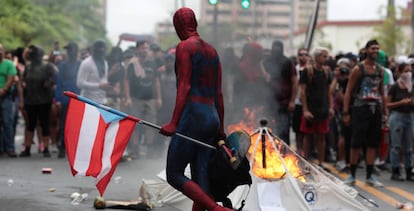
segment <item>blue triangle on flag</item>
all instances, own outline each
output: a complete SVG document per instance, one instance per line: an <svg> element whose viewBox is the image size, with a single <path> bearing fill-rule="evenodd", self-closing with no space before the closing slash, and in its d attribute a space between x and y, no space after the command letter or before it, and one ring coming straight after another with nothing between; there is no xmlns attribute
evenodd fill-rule
<svg viewBox="0 0 414 211"><path fill-rule="evenodd" d="M123 119L125 117L116 114L112 112L110 112L100 108L98 108L99 111L101 115L105 122L106 123L111 123L111 122Z"/></svg>

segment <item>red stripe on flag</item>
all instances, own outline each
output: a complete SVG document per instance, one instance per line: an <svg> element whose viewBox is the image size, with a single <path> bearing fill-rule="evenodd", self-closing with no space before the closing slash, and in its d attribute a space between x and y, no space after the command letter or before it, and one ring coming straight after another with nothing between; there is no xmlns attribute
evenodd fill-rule
<svg viewBox="0 0 414 211"><path fill-rule="evenodd" d="M112 166L109 172L99 180L96 184L96 186L101 196L102 196L105 191L106 188L109 183L114 172L120 159L121 159L123 153L127 145L133 130L135 126L135 121L133 121L129 119L124 119L119 122L119 128L116 136L113 150L111 156L111 166Z"/></svg>
<svg viewBox="0 0 414 211"><path fill-rule="evenodd" d="M64 132L64 137L66 153L71 167L72 175L76 175L77 171L73 168L78 144L81 127L85 110L85 105L84 103L70 97L70 102L68 108Z"/></svg>
<svg viewBox="0 0 414 211"><path fill-rule="evenodd" d="M96 138L95 138L91 154L90 163L85 175L90 176L97 177L101 171L102 167L102 163L101 161L103 150L106 132L106 129L108 126L105 122L102 117L99 118L99 122L98 127L96 133Z"/></svg>

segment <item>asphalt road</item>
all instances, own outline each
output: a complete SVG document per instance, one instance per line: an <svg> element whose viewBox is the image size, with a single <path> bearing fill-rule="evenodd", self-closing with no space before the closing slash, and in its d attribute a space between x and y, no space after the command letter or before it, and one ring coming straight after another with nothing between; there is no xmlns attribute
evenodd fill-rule
<svg viewBox="0 0 414 211"><path fill-rule="evenodd" d="M5 156L0 157L0 211L30 210L49 211L69 210L80 211L95 210L93 207L93 199L99 195L95 187L95 182L93 178L76 177L72 177L68 163L66 159L57 159L57 153L52 149L52 158L46 158L34 151L36 147L34 147L32 157L28 158L9 158ZM157 179L156 175L165 168L165 154L155 159L144 159L121 162L116 170L112 180L108 186L104 196L108 200L137 200L139 195L139 190L143 179ZM365 197L374 201L379 207L371 205L370 210L397 210L396 205L400 203L414 202L414 182L395 182L389 180L390 173L386 171L382 171L378 177L386 186L382 188L373 188L364 184L364 179L365 169L358 169L357 182L357 190ZM70 195L75 192L84 193L88 193L88 199L82 202L78 205L72 205ZM168 211L176 211L176 208L169 206L160 207L153 210ZM334 174L340 178L345 178L346 174L337 172L332 166L328 164ZM17 137L17 151L21 152L21 135ZM52 168L52 174L42 174L42 168ZM363 197L357 197L359 201L364 202ZM114 178L120 179L116 182ZM12 179L12 183L8 182Z"/></svg>

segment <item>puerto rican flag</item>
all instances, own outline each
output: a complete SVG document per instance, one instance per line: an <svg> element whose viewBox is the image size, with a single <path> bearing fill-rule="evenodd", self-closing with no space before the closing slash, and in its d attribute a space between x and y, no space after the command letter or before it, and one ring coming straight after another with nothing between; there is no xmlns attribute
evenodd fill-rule
<svg viewBox="0 0 414 211"><path fill-rule="evenodd" d="M67 155L73 176L91 176L97 179L96 186L101 196L102 196L106 188L109 183L118 163L122 156L136 123L140 121L138 118L125 114L121 112L102 105L83 97L70 92L65 92L65 95L71 97L68 109L65 126L64 137Z"/></svg>

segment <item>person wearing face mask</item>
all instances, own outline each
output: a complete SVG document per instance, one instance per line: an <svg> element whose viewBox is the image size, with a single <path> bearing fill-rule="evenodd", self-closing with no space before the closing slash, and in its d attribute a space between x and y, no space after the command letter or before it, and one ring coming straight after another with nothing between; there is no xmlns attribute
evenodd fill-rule
<svg viewBox="0 0 414 211"><path fill-rule="evenodd" d="M298 80L295 68L291 60L284 55L283 42L277 40L272 43L270 55L261 63L265 70L270 76L269 81L273 98L270 102L270 107L272 111L274 111L272 115L275 119L276 128L275 133L285 142L290 146L289 125L291 112L293 112L295 108L295 100L297 92Z"/></svg>
<svg viewBox="0 0 414 211"><path fill-rule="evenodd" d="M24 109L27 115L25 138L25 148L20 155L22 157L31 157L31 146L37 122L40 123L42 135L39 139L39 143L44 145L43 153L44 157L51 157L48 148L50 137L50 130L49 123L50 111L54 95L57 71L55 65L48 63L42 61L44 54L43 49L34 45L29 46L28 55L30 62L26 67L21 81L23 90Z"/></svg>
<svg viewBox="0 0 414 211"><path fill-rule="evenodd" d="M80 90L80 95L102 104L107 104L107 97L106 92L114 91L114 87L108 82L108 67L107 63L105 59L106 50L106 46L105 42L101 40L94 41L92 48L92 55L87 58L81 62L78 73L77 80L77 85Z"/></svg>
<svg viewBox="0 0 414 211"><path fill-rule="evenodd" d="M194 12L189 8L184 7L176 11L173 18L173 23L176 30L177 34L181 41L177 46L176 51L175 68L177 80L177 88L176 101L173 114L171 120L162 126L160 133L167 136L172 136L168 149L166 173L168 183L194 201L192 211L231 211L232 209L225 208L217 204L214 199L210 196L209 175L208 162L214 152L210 149L185 140L175 135L176 131L202 141L207 144L213 145L216 141L226 137L223 121L224 117L224 107L222 89L222 75L220 59L216 50L201 38L197 31L197 22ZM184 175L185 168L189 163L191 167L191 179Z"/></svg>
<svg viewBox="0 0 414 211"><path fill-rule="evenodd" d="M69 102L69 98L64 95L64 91L70 91L79 94L79 90L76 84L77 76L80 64L78 57L78 45L74 42L69 42L65 47L67 56L65 60L61 62L58 66L57 83L56 85L55 96L57 106L60 108L60 120L58 136L58 148L59 152L58 154L58 158L64 158L65 156L64 134L65 120Z"/></svg>
<svg viewBox="0 0 414 211"><path fill-rule="evenodd" d="M396 83L390 87L387 97L386 105L390 111L389 121L388 121L390 130L391 140L391 147L390 158L392 171L391 180L400 181L404 181L400 171L400 152L403 152L405 170L406 172L406 176L405 180L410 181L414 181L412 174L412 165L413 157L412 147L413 131L412 133L413 124L411 116L414 111L414 93L412 85L412 72L410 64L404 63L399 65L398 70L400 75Z"/></svg>

